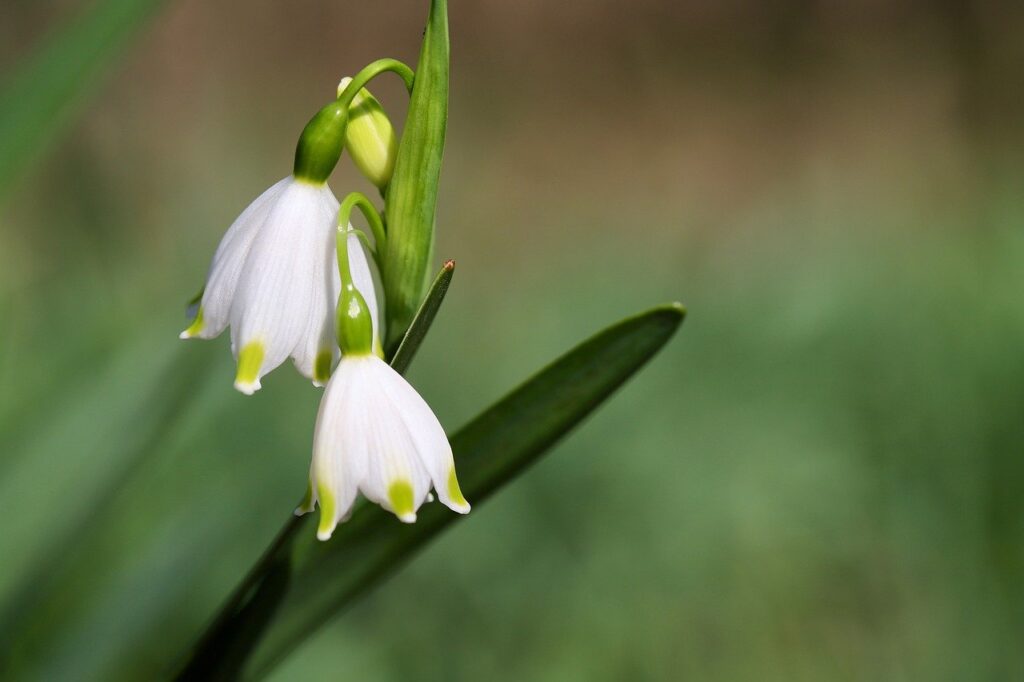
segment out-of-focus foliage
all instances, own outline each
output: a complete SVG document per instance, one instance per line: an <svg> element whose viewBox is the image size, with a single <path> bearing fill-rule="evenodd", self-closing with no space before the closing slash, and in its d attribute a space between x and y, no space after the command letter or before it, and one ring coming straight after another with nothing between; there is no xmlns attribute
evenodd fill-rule
<svg viewBox="0 0 1024 682"><path fill-rule="evenodd" d="M0 201L4 198L11 184L32 160L54 145L68 123L77 103L89 98L90 90L97 85L97 76L129 38L135 35L163 0L101 0L79 17L65 22L49 34L0 83L0 141Z"/></svg>
<svg viewBox="0 0 1024 682"><path fill-rule="evenodd" d="M274 674L280 681L323 672L367 680L434 679L559 680L678 679L1011 679L1022 675L1024 552L1024 323L1022 98L1016 98L1020 17L956 3L900 9L845 7L788 13L754 3L733 9L681 3L592 4L585 20L554 3L493 1L452 9L453 67L451 118L439 207L438 256L458 258L459 275L409 375L449 428L455 428L582 333L652 301L681 297L691 309L685 334L552 458L465 520L386 586L329 626ZM340 76L383 51L410 60L422 13L308 2L296 10L184 2L163 18L53 157L0 216L0 594L3 653L40 678L139 679L168 670L269 540L303 488L318 393L288 370L275 373L252 399L235 394L226 340L181 348L182 303L194 291L223 229L259 189L288 171L295 134ZM29 4L4 5L0 32L49 21ZM376 92L390 111L401 111L401 84ZM366 189L353 171L335 177L336 190ZM537 75L555 56L567 60L560 77ZM358 40L340 40L351 25L365 32ZM4 67L16 56L4 42Z"/></svg>

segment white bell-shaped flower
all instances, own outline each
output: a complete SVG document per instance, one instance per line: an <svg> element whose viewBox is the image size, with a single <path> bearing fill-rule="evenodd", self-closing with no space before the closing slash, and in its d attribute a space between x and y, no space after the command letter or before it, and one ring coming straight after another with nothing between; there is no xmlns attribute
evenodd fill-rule
<svg viewBox="0 0 1024 682"><path fill-rule="evenodd" d="M314 503L319 503L321 516L317 536L322 540L328 539L338 523L349 515L358 492L394 514L403 522L412 523L420 506L427 500L432 486L442 503L458 513L469 513L470 507L459 488L451 448L443 429L428 405L404 378L376 355L344 355L325 390L316 422L310 478L310 494L298 513L312 511Z"/></svg>
<svg viewBox="0 0 1024 682"><path fill-rule="evenodd" d="M196 319L180 338L214 338L231 325L231 347L238 365L235 387L246 395L260 389L260 379L290 357L299 371L319 386L326 382L338 353L334 321L340 283L335 245L338 202L327 184L288 176L260 195L231 225L214 255ZM358 239L352 231L348 258L353 280L364 293L375 331L380 323L374 284L367 259Z"/></svg>
<svg viewBox="0 0 1024 682"><path fill-rule="evenodd" d="M349 516L358 493L395 514L402 522L413 523L420 506L429 499L432 486L441 502L458 513L469 513L470 506L461 492L455 472L453 454L445 433L429 406L404 378L371 350L376 332L371 329L368 306L357 286L345 285L338 306L338 335L343 355L325 390L315 425L309 492L296 514L311 512L317 503L320 507L319 539L328 540L338 523Z"/></svg>

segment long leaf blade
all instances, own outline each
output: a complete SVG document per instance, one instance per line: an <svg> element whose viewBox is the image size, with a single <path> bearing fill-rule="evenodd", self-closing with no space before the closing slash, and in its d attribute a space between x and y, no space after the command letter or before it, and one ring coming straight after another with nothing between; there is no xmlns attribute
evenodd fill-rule
<svg viewBox="0 0 1024 682"><path fill-rule="evenodd" d="M451 282L455 265L454 261L448 259L435 279L404 337L390 362L391 366L400 373L404 373L425 337L444 299Z"/></svg>
<svg viewBox="0 0 1024 682"><path fill-rule="evenodd" d="M81 101L109 61L164 0L103 0L81 15L70 20L49 35L44 41L20 66L6 77L0 88L0 202L4 199L13 181L48 145L54 144L56 135L69 120L75 104Z"/></svg>
<svg viewBox="0 0 1024 682"><path fill-rule="evenodd" d="M433 253L436 204L447 122L449 83L449 38L446 0L432 0L403 132L400 140L393 176L386 195L385 204L389 235L383 257L382 278L386 302L387 332L384 347L390 352L402 338L418 307L429 279L431 259L423 256Z"/></svg>
<svg viewBox="0 0 1024 682"><path fill-rule="evenodd" d="M308 516L289 520L248 580L239 589L194 650L178 679L231 679L240 675L259 679L323 623L389 575L442 530L461 518L438 504L421 507L416 525L400 524L380 508L369 504L359 507L348 522L340 526L330 542L317 542ZM450 440L458 463L463 491L475 506L536 460L598 406L658 352L682 322L686 310L679 304L658 307L612 326L562 356L456 433Z"/></svg>

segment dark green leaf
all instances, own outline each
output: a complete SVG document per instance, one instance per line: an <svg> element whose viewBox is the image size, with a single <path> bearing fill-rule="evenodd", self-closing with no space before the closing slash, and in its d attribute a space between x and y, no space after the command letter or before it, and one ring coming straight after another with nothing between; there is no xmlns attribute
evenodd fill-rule
<svg viewBox="0 0 1024 682"><path fill-rule="evenodd" d="M364 503L328 542L318 542L309 515L289 522L198 643L180 674L180 679L230 679L243 673L255 679L263 676L303 640L336 613L393 572L439 532L462 518L436 503L420 508L417 524L403 525L377 506ZM684 308L677 304L657 308L616 324L567 353L473 420L451 438L463 491L477 510L486 497L536 460L639 369L668 341L684 317Z"/></svg>
<svg viewBox="0 0 1024 682"><path fill-rule="evenodd" d="M433 283L411 324L390 362L391 366L400 373L404 373L425 337L444 299L453 275L455 265L454 261L449 260L443 266Z"/></svg>

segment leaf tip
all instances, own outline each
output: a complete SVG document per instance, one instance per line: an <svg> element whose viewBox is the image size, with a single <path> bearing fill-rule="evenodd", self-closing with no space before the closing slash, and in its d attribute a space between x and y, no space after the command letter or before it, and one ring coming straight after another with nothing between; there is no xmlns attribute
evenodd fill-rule
<svg viewBox="0 0 1024 682"><path fill-rule="evenodd" d="M673 301L665 306L666 309L673 311L681 318L685 317L687 313L687 309L685 305L678 301Z"/></svg>
<svg viewBox="0 0 1024 682"><path fill-rule="evenodd" d="M442 269L446 271L453 271L455 268L455 260L449 259L444 262Z"/></svg>
<svg viewBox="0 0 1024 682"><path fill-rule="evenodd" d="M657 319L662 326L668 331L670 336L675 332L685 319L687 312L686 306L680 302L676 301L658 306L648 311L649 319Z"/></svg>
<svg viewBox="0 0 1024 682"><path fill-rule="evenodd" d="M685 317L688 311L685 305L677 301L672 302L656 307L649 312L668 318L677 325L681 323Z"/></svg>

